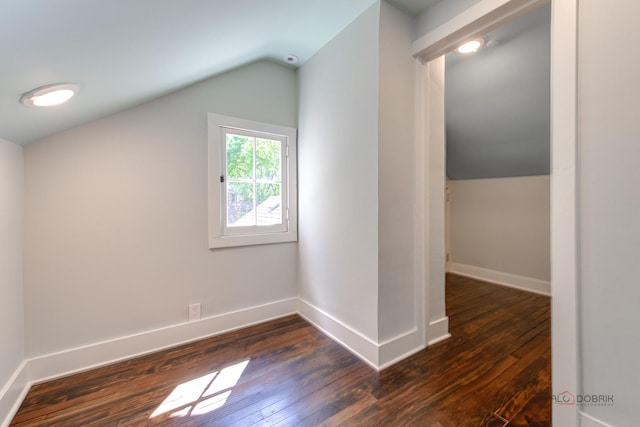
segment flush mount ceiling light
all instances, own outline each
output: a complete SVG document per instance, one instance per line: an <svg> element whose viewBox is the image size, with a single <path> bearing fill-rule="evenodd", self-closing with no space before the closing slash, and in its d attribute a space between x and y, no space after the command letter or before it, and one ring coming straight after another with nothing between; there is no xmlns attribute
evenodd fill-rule
<svg viewBox="0 0 640 427"><path fill-rule="evenodd" d="M456 51L461 54L469 54L477 52L485 43L485 40L482 38L477 38L466 42L457 48Z"/></svg>
<svg viewBox="0 0 640 427"><path fill-rule="evenodd" d="M78 85L67 83L60 83L43 86L32 90L26 93L21 97L20 102L27 106L46 107L59 105L67 101L76 94L79 89Z"/></svg>

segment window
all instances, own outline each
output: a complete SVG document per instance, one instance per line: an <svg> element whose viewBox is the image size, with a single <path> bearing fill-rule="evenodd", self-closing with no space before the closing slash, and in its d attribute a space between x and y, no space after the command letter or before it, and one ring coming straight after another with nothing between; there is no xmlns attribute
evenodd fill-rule
<svg viewBox="0 0 640 427"><path fill-rule="evenodd" d="M296 183L296 129L252 121L209 113L209 247L214 248L297 241Z"/></svg>

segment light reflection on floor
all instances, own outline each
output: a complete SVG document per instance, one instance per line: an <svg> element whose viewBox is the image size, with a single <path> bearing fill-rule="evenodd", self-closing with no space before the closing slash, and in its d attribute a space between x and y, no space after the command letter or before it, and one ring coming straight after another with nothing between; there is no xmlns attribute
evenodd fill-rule
<svg viewBox="0 0 640 427"><path fill-rule="evenodd" d="M171 417L183 417L207 414L223 406L231 394L232 388L236 385L250 360L245 360L200 377L178 385L156 410L151 414L150 419L169 412Z"/></svg>

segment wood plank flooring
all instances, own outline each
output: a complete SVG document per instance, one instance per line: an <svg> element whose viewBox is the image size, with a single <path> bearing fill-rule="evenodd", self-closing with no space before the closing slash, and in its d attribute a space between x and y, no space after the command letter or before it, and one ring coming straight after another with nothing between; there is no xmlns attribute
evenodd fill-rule
<svg viewBox="0 0 640 427"><path fill-rule="evenodd" d="M550 298L449 274L447 281L447 310L452 338L434 345L379 373L369 367L297 316L291 316L168 350L33 386L12 422L11 426L183 426L414 426L437 427L483 426L536 427L551 425L550 352Z"/></svg>

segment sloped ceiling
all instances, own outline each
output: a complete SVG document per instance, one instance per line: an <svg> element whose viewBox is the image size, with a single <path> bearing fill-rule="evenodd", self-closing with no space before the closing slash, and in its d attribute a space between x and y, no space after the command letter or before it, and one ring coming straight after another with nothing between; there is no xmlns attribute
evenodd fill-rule
<svg viewBox="0 0 640 427"><path fill-rule="evenodd" d="M297 0L140 0L95 2L71 0L7 0L0 3L0 138L24 144L132 106L258 59L279 61L289 52L298 55L302 64L376 0L305 0L303 5ZM451 179L460 179L549 174L549 7L543 7L488 34L487 40L500 40L498 47L484 49L469 58L449 53L446 62L447 172ZM76 82L82 89L73 100L61 108L38 109L22 106L18 101L23 92L53 82ZM414 16L439 0L388 0Z"/></svg>
<svg viewBox="0 0 640 427"><path fill-rule="evenodd" d="M422 12L428 8L442 0L388 0L389 3L393 5L411 15L416 15Z"/></svg>
<svg viewBox="0 0 640 427"><path fill-rule="evenodd" d="M51 134L92 120L170 92L217 74L259 59L279 61L287 54L296 54L303 63L372 4L374 0L101 0L2 0L0 7L0 137L16 143L27 143ZM18 103L22 94L37 87L58 82L72 82L80 85L81 91L69 103L57 108L41 109L29 108Z"/></svg>
<svg viewBox="0 0 640 427"><path fill-rule="evenodd" d="M446 57L446 75L445 79L447 154L447 174L450 179L464 179L525 176L549 174L550 167L550 6L546 5L531 12L495 30L486 37L487 41L493 40L500 41L497 47L485 47L470 57L450 52Z"/></svg>

